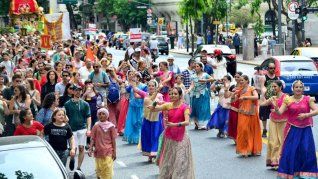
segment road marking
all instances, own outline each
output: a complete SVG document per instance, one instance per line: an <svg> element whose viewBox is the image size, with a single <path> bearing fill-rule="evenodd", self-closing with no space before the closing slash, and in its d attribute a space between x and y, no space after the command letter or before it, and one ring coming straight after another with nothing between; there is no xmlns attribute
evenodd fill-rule
<svg viewBox="0 0 318 179"><path fill-rule="evenodd" d="M117 160L116 163L122 167L127 167L127 166L123 161Z"/></svg>
<svg viewBox="0 0 318 179"><path fill-rule="evenodd" d="M267 145L268 143L268 139L266 138L262 138L263 143Z"/></svg>
<svg viewBox="0 0 318 179"><path fill-rule="evenodd" d="M136 175L131 175L131 179L138 179L140 178Z"/></svg>

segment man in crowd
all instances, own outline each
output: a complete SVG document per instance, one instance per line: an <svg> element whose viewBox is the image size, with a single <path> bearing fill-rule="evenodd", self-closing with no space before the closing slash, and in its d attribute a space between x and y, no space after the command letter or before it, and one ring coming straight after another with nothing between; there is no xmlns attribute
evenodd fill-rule
<svg viewBox="0 0 318 179"><path fill-rule="evenodd" d="M83 162L84 158L84 148L86 145L87 136L90 136L91 122L91 117L90 108L89 104L82 99L81 100L82 88L79 86L72 85L74 86L70 87L74 90L74 95L72 99L65 103L65 108L66 114L69 118L69 122L68 122L71 127L75 141L75 146L79 148L78 162L77 169L81 171L81 166ZM72 158L70 160L69 166L70 170L74 170L75 160L76 159Z"/></svg>

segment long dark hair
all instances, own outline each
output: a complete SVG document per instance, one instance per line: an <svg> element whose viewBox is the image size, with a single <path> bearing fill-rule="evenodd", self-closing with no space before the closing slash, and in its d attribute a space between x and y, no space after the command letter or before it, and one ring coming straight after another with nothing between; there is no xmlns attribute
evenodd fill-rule
<svg viewBox="0 0 318 179"><path fill-rule="evenodd" d="M22 125L25 121L25 118L27 114L27 112L31 109L22 109L19 114L19 118Z"/></svg>
<svg viewBox="0 0 318 179"><path fill-rule="evenodd" d="M50 92L52 93L47 94L44 99L43 102L42 107L46 109L50 108L56 100L56 96L55 96L54 92Z"/></svg>
<svg viewBox="0 0 318 179"><path fill-rule="evenodd" d="M65 87L65 90L63 94L64 97L70 95L68 93L68 89L73 85L71 83L67 83Z"/></svg>
<svg viewBox="0 0 318 179"><path fill-rule="evenodd" d="M18 88L20 92L19 96L20 94L22 98L22 101L25 101L27 97L27 92L26 88L22 85L17 85L16 88Z"/></svg>
<svg viewBox="0 0 318 179"><path fill-rule="evenodd" d="M57 83L58 79L58 75L56 71L54 70L49 70L47 73L46 77L47 79L47 83L50 83L49 75L52 71L55 75L55 85Z"/></svg>

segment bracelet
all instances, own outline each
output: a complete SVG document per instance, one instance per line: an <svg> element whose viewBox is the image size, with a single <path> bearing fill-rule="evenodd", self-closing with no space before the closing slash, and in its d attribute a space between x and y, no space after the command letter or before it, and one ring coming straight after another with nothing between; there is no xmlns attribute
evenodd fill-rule
<svg viewBox="0 0 318 179"><path fill-rule="evenodd" d="M181 127L182 125L180 121L178 124L178 127Z"/></svg>

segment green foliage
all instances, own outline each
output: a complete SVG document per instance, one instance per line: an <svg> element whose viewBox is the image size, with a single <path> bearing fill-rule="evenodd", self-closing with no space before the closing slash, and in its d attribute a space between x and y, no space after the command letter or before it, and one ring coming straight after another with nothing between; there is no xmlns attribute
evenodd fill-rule
<svg viewBox="0 0 318 179"><path fill-rule="evenodd" d="M257 36L261 36L261 34L265 31L264 26L264 25L263 21L259 18L257 18L255 24L254 23L253 28L255 32L255 33Z"/></svg>
<svg viewBox="0 0 318 179"><path fill-rule="evenodd" d="M0 0L0 15L8 15L9 11L10 4L10 0Z"/></svg>
<svg viewBox="0 0 318 179"><path fill-rule="evenodd" d="M113 16L117 16L117 20L124 30L125 31L126 31L134 24L140 24L144 27L146 27L147 23L147 15L146 9L137 9L137 6L140 6L140 4L134 2L130 2L127 0L98 0L99 4L97 10L105 15L109 19ZM148 0L138 0L138 2L148 4Z"/></svg>
<svg viewBox="0 0 318 179"><path fill-rule="evenodd" d="M213 17L215 19L221 20L222 19L226 17L227 8L228 9L230 4L225 0L207 0L208 7L206 13Z"/></svg>
<svg viewBox="0 0 318 179"><path fill-rule="evenodd" d="M203 0L182 0L179 4L179 9L178 14L181 16L185 23L188 23L190 19L197 20L201 19L203 14L204 13L205 13L207 9L206 2Z"/></svg>
<svg viewBox="0 0 318 179"><path fill-rule="evenodd" d="M0 34L4 34L13 33L15 32L15 29L13 27L9 27L7 26L5 27L0 27Z"/></svg>
<svg viewBox="0 0 318 179"><path fill-rule="evenodd" d="M250 13L250 8L249 8L245 6L240 9L235 8L231 10L231 13L229 15L230 22L232 22L236 24L238 26L245 28L250 24L256 22L256 17Z"/></svg>

